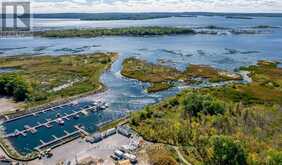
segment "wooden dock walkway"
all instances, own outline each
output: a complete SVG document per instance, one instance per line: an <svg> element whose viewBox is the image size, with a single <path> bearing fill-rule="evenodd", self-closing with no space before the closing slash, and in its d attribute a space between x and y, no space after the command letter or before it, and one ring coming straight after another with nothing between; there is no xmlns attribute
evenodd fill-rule
<svg viewBox="0 0 282 165"><path fill-rule="evenodd" d="M59 138L55 138L55 139L46 143L42 141L40 142L43 143L35 148L35 149L39 151L40 151L41 148L44 148L58 142L59 141L60 141L67 138L75 135L79 133L78 129L77 131L75 131L71 133L69 133Z"/></svg>
<svg viewBox="0 0 282 165"><path fill-rule="evenodd" d="M87 136L91 135L86 131L78 126L74 126L77 130Z"/></svg>
<svg viewBox="0 0 282 165"><path fill-rule="evenodd" d="M50 129L51 123L57 122L58 124L58 119L61 118L63 120L70 120L70 118L79 114L80 113L86 115L86 113L84 112L90 111L97 112L99 108L96 107L98 106L93 105L86 108L81 108L80 110L76 111L73 110L71 114L66 114L65 112L65 116L60 117L52 120L46 120L48 121L44 123L40 123L38 122L36 126L32 127L25 128L25 129L20 131L16 129L14 133L6 134L4 137L6 138L13 137L21 135L26 135L27 132L31 132L32 131L33 133L39 128L44 126Z"/></svg>
<svg viewBox="0 0 282 165"><path fill-rule="evenodd" d="M50 108L44 109L40 111L24 115L10 119L8 117L7 120L6 119L5 123L17 120L25 117L32 116L36 116L41 113L45 113L45 112L54 110L58 108L60 108L67 105L71 105L73 103L65 103L67 104L58 105Z"/></svg>

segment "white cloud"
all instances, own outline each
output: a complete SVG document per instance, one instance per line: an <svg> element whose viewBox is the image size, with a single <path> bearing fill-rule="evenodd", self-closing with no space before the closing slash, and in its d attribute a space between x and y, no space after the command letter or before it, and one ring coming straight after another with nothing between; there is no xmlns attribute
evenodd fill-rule
<svg viewBox="0 0 282 165"><path fill-rule="evenodd" d="M32 0L32 5L33 11L37 13L39 12L43 13L58 12L175 12L179 11L180 12L185 11L190 12L194 11L211 12L282 12L282 0Z"/></svg>

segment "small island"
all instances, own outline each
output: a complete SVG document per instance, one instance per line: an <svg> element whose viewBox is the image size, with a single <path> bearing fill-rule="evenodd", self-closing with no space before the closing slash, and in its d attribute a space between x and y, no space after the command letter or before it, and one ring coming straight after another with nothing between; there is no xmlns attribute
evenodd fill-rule
<svg viewBox="0 0 282 165"><path fill-rule="evenodd" d="M150 83L152 85L147 89L146 89L149 93L161 91L168 89L174 86L174 82L179 81L184 82L188 84L199 83L205 79L211 82L232 81L232 80L236 81L242 80L241 76L235 73L232 73L214 68L210 66L202 65L189 65L183 72L176 69L168 66L149 63L146 61L134 58L129 58L124 60L122 69L121 74L126 77L139 80L139 81L146 82Z"/></svg>
<svg viewBox="0 0 282 165"><path fill-rule="evenodd" d="M12 97L15 101L25 103L19 109L25 109L52 102L75 96L78 97L79 95L96 92L103 89L103 84L100 83L99 79L102 73L110 67L117 57L117 53L96 53L92 54L74 55L52 56L16 56L0 58L0 68L13 68L13 72L1 73L0 76L0 95Z"/></svg>

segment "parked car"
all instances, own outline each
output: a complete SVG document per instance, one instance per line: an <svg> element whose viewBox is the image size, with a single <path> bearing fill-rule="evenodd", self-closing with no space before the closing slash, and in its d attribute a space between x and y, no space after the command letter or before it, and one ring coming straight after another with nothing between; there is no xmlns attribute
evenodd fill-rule
<svg viewBox="0 0 282 165"><path fill-rule="evenodd" d="M118 156L114 155L109 156L114 160L116 161L121 160Z"/></svg>
<svg viewBox="0 0 282 165"><path fill-rule="evenodd" d="M105 133L105 137L106 137L116 134L116 128L111 128L113 129L108 129Z"/></svg>
<svg viewBox="0 0 282 165"><path fill-rule="evenodd" d="M125 158L124 157L124 152L123 152L120 150L115 150L114 153L114 155L120 158L121 159Z"/></svg>
<svg viewBox="0 0 282 165"><path fill-rule="evenodd" d="M4 160L0 160L0 165L11 165L12 163L12 161L11 160L3 159Z"/></svg>
<svg viewBox="0 0 282 165"><path fill-rule="evenodd" d="M117 130L118 132L119 133L124 136L129 137L132 135L131 129L127 126L121 125L123 126L118 126Z"/></svg>
<svg viewBox="0 0 282 165"><path fill-rule="evenodd" d="M103 140L103 138L102 133L98 132L96 133L92 136L94 140L94 143L96 143L102 140Z"/></svg>

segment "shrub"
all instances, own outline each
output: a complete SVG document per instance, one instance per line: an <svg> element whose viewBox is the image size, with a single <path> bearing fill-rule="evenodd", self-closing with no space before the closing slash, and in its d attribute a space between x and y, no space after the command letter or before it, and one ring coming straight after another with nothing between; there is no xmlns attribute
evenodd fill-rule
<svg viewBox="0 0 282 165"><path fill-rule="evenodd" d="M269 152L267 161L267 165L281 165L282 163L282 151L279 151L273 150Z"/></svg>
<svg viewBox="0 0 282 165"><path fill-rule="evenodd" d="M218 165L243 165L247 164L246 159L246 155L244 150L240 143L238 141L234 141L231 137L225 136L212 136L210 140L209 140L211 147L212 154L207 163L207 164Z"/></svg>
<svg viewBox="0 0 282 165"><path fill-rule="evenodd" d="M0 75L0 93L1 95L12 96L17 101L24 101L29 98L29 86L20 76L13 74L3 74L5 75Z"/></svg>
<svg viewBox="0 0 282 165"><path fill-rule="evenodd" d="M197 116L200 112L211 115L222 114L224 113L224 107L221 102L220 102L213 97L209 96L210 95L205 95L194 93L186 96L182 99L181 103L186 112L192 115L193 116Z"/></svg>

